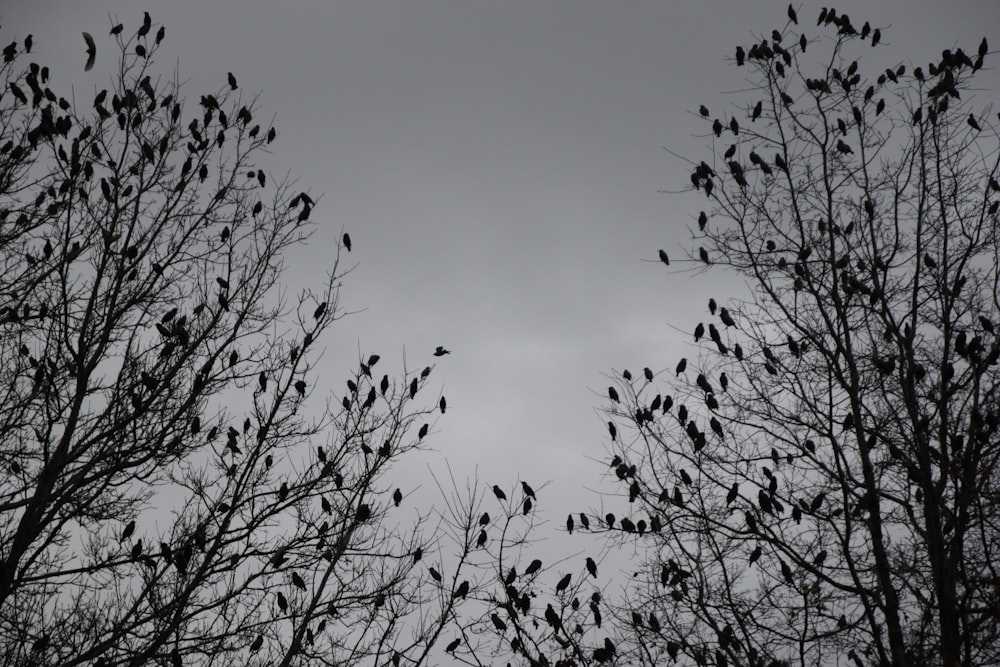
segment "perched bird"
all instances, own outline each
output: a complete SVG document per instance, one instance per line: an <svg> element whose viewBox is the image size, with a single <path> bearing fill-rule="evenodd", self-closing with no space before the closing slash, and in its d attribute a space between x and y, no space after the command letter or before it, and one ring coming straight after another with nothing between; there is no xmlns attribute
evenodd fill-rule
<svg viewBox="0 0 1000 667"><path fill-rule="evenodd" d="M507 500L507 497L505 493L498 485L494 485L492 489L495 495L498 500L503 501Z"/></svg>
<svg viewBox="0 0 1000 667"><path fill-rule="evenodd" d="M706 264L706 265L711 264L707 250L703 247L699 247L699 256L702 262Z"/></svg>
<svg viewBox="0 0 1000 667"><path fill-rule="evenodd" d="M609 398L614 402L619 402L620 398L618 393L614 387L609 387L608 390Z"/></svg>
<svg viewBox="0 0 1000 667"><path fill-rule="evenodd" d="M541 569L542 565L542 560L537 559L532 560L527 568L524 572L525 576L529 576L537 572Z"/></svg>
<svg viewBox="0 0 1000 667"><path fill-rule="evenodd" d="M401 491L398 487L394 492L392 497L395 507L399 507L403 497Z"/></svg>
<svg viewBox="0 0 1000 667"><path fill-rule="evenodd" d="M687 358L682 358L678 363L676 367L676 373L679 377L679 375L685 372L686 367L687 363Z"/></svg>
<svg viewBox="0 0 1000 667"><path fill-rule="evenodd" d="M85 67L85 71L90 71L94 66L96 58L96 44L91 34L84 31L82 34L85 41L86 42L88 58Z"/></svg>
<svg viewBox="0 0 1000 667"><path fill-rule="evenodd" d="M530 497L534 499L536 498L535 493L531 486L527 482L522 481L521 483L523 492L525 496Z"/></svg>
<svg viewBox="0 0 1000 667"><path fill-rule="evenodd" d="M343 235L342 240L344 247L350 252L352 248L352 244L351 239L349 234L345 232Z"/></svg>
<svg viewBox="0 0 1000 667"><path fill-rule="evenodd" d="M660 249L659 252L659 258L665 265L669 266L670 262L669 263L669 258L667 254L664 250Z"/></svg>
<svg viewBox="0 0 1000 667"><path fill-rule="evenodd" d="M788 7L787 13L790 21L794 24L797 24L798 21L796 12L793 6L790 4Z"/></svg>
<svg viewBox="0 0 1000 667"><path fill-rule="evenodd" d="M586 568L588 572L592 577L597 578L597 567L596 563L589 555L586 559Z"/></svg>
<svg viewBox="0 0 1000 667"><path fill-rule="evenodd" d="M728 327L735 326L735 322L731 315L725 307L720 309L719 316L724 325Z"/></svg>
<svg viewBox="0 0 1000 667"><path fill-rule="evenodd" d="M122 534L121 539L123 541L131 537L134 533L136 529L136 521L131 519L126 526Z"/></svg>
<svg viewBox="0 0 1000 667"><path fill-rule="evenodd" d="M752 121L756 121L760 116L762 112L762 101L758 101L754 107L752 111L751 118Z"/></svg>
<svg viewBox="0 0 1000 667"><path fill-rule="evenodd" d="M439 357L452 353L446 349L442 346L437 346L432 356Z"/></svg>
<svg viewBox="0 0 1000 667"><path fill-rule="evenodd" d="M571 581L571 574L568 573L562 577L559 581L556 586L556 592L561 592L565 590L569 585Z"/></svg>
<svg viewBox="0 0 1000 667"><path fill-rule="evenodd" d="M706 117L709 115L709 111L707 107L705 105L701 105L699 108L699 112L701 116Z"/></svg>
<svg viewBox="0 0 1000 667"><path fill-rule="evenodd" d="M707 225L708 219L707 215L703 210L699 214L698 219L699 231L703 231Z"/></svg>
<svg viewBox="0 0 1000 667"><path fill-rule="evenodd" d="M230 86L231 90L235 90L238 88L236 79L232 72L228 72L227 75L228 82Z"/></svg>

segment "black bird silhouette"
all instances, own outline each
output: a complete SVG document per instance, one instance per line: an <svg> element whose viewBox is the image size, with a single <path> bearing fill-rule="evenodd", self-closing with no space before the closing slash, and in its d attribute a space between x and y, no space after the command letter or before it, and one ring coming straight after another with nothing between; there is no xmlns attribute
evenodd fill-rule
<svg viewBox="0 0 1000 667"><path fill-rule="evenodd" d="M676 373L678 376L685 371L687 363L687 358L682 358L678 363L676 367Z"/></svg>
<svg viewBox="0 0 1000 667"><path fill-rule="evenodd" d="M521 483L523 492L525 496L535 499L535 493L531 486L527 482L522 481Z"/></svg>
<svg viewBox="0 0 1000 667"><path fill-rule="evenodd" d="M442 346L437 346L432 356L438 357L452 353L446 349Z"/></svg>
<svg viewBox="0 0 1000 667"><path fill-rule="evenodd" d="M96 45L94 40L90 33L84 31L82 34L85 41L86 42L88 58L85 67L85 71L90 71L95 64L96 56Z"/></svg>
<svg viewBox="0 0 1000 667"><path fill-rule="evenodd" d="M117 35L119 34L123 31L124 25L119 23L119 24L114 25L110 32L111 35Z"/></svg>
<svg viewBox="0 0 1000 667"><path fill-rule="evenodd" d="M711 264L707 250L703 247L699 247L699 256L702 262L706 264L706 265Z"/></svg>
<svg viewBox="0 0 1000 667"><path fill-rule="evenodd" d="M394 492L392 498L395 506L398 508L403 498L401 490L398 487Z"/></svg>
<svg viewBox="0 0 1000 667"><path fill-rule="evenodd" d="M735 322L731 315L725 307L722 307L719 313L720 320L728 327L735 326Z"/></svg>
<svg viewBox="0 0 1000 667"><path fill-rule="evenodd" d="M228 72L227 75L228 82L230 86L231 90L235 90L238 88L236 79L232 72Z"/></svg>
<svg viewBox="0 0 1000 667"><path fill-rule="evenodd" d="M614 387L609 387L608 392L610 399L614 402L619 402L620 398L617 392Z"/></svg>
<svg viewBox="0 0 1000 667"><path fill-rule="evenodd" d="M790 4L788 7L787 13L790 21L794 24L797 24L798 21L796 12L793 6Z"/></svg>
<svg viewBox="0 0 1000 667"><path fill-rule="evenodd" d="M297 393L301 396L305 396L306 386L306 381L300 380L295 382L294 387Z"/></svg>
<svg viewBox="0 0 1000 667"><path fill-rule="evenodd" d="M352 242L349 234L345 232L343 235L342 240L344 247L350 252L352 248Z"/></svg>
<svg viewBox="0 0 1000 667"><path fill-rule="evenodd" d="M450 653L455 651L461 643L461 637L455 639L446 646L446 652Z"/></svg>
<svg viewBox="0 0 1000 667"><path fill-rule="evenodd" d="M694 331L694 339L696 343L704 336L705 330L705 326L703 322L699 322Z"/></svg>
<svg viewBox="0 0 1000 667"><path fill-rule="evenodd" d="M669 258L667 254L664 250L660 249L659 252L659 258L665 265L669 266Z"/></svg>
<svg viewBox="0 0 1000 667"><path fill-rule="evenodd" d="M503 501L507 500L507 497L505 493L498 485L494 485L492 489L495 495L498 500Z"/></svg>
<svg viewBox="0 0 1000 667"><path fill-rule="evenodd" d="M726 501L727 506L731 504L735 501L738 495L739 489L739 484L735 481L727 494Z"/></svg>
<svg viewBox="0 0 1000 667"><path fill-rule="evenodd" d="M440 582L442 581L442 575L433 567L428 567L428 571L431 576L435 581Z"/></svg>
<svg viewBox="0 0 1000 667"><path fill-rule="evenodd" d="M569 586L571 579L571 574L568 573L562 577L559 581L556 586L556 592L561 592L565 590Z"/></svg>
<svg viewBox="0 0 1000 667"><path fill-rule="evenodd" d="M464 580L458 587L453 594L453 598L457 598L460 597L464 599L467 595L470 589L470 585L468 581Z"/></svg>
<svg viewBox="0 0 1000 667"><path fill-rule="evenodd" d="M698 220L699 230L703 232L707 225L708 219L707 215L703 210L699 214Z"/></svg>
<svg viewBox="0 0 1000 667"><path fill-rule="evenodd" d="M581 513L579 516L580 522L585 530L589 530L590 525L589 523L589 519L586 514Z"/></svg>
<svg viewBox="0 0 1000 667"><path fill-rule="evenodd" d="M530 562L524 573L525 576L529 576L537 572L541 569L542 565L542 561L539 559L535 559Z"/></svg>
<svg viewBox="0 0 1000 667"><path fill-rule="evenodd" d="M262 635L258 635L256 639L252 643L249 648L251 653L255 653L261 649L263 645L264 639Z"/></svg>
<svg viewBox="0 0 1000 667"><path fill-rule="evenodd" d="M277 594L277 599L279 608L283 614L288 611L288 603L286 598L280 590Z"/></svg>
<svg viewBox="0 0 1000 667"><path fill-rule="evenodd" d="M306 590L306 585L304 581L301 576L297 573L293 571L291 574L291 578L294 586L302 590Z"/></svg>
<svg viewBox="0 0 1000 667"><path fill-rule="evenodd" d="M136 529L136 520L130 520L126 526L122 534L121 539L123 541L127 539L133 535Z"/></svg>
<svg viewBox="0 0 1000 667"><path fill-rule="evenodd" d="M644 376L647 381L652 381L654 376L653 372L650 368L646 367L643 370Z"/></svg>
<svg viewBox="0 0 1000 667"><path fill-rule="evenodd" d="M751 118L752 121L756 121L760 116L762 112L762 101L758 101L752 111Z"/></svg>

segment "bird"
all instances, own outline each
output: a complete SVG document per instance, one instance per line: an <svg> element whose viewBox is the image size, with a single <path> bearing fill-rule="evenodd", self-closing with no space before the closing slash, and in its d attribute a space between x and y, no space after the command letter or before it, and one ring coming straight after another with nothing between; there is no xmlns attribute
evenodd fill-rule
<svg viewBox="0 0 1000 667"><path fill-rule="evenodd" d="M678 363L676 367L676 373L679 377L679 375L685 372L686 367L687 363L687 358L682 358Z"/></svg>
<svg viewBox="0 0 1000 667"><path fill-rule="evenodd" d="M296 391L300 396L304 396L306 389L306 385L305 381L301 380L295 382L294 387Z"/></svg>
<svg viewBox="0 0 1000 667"><path fill-rule="evenodd" d="M94 66L96 58L96 45L91 33L83 31L82 35L86 43L88 58L85 67L85 71L90 71Z"/></svg>
<svg viewBox="0 0 1000 667"><path fill-rule="evenodd" d="M394 492L392 497L395 506L398 508L403 498L401 490L398 487Z"/></svg>
<svg viewBox="0 0 1000 667"><path fill-rule="evenodd" d="M707 250L703 247L699 247L699 256L702 262L706 264L706 265L711 264Z"/></svg>
<svg viewBox="0 0 1000 667"><path fill-rule="evenodd" d="M525 496L535 499L536 498L535 493L531 486L527 482L521 481L522 489Z"/></svg>
<svg viewBox="0 0 1000 667"><path fill-rule="evenodd" d="M704 231L707 224L708 220L707 214L702 210L699 214L698 219L699 231Z"/></svg>
<svg viewBox="0 0 1000 667"><path fill-rule="evenodd" d="M754 107L752 111L751 118L752 121L756 121L760 116L762 112L762 101L758 101Z"/></svg>
<svg viewBox="0 0 1000 667"><path fill-rule="evenodd" d="M559 581L556 586L556 592L561 592L565 590L569 586L571 579L571 574L567 573Z"/></svg>
<svg viewBox="0 0 1000 667"><path fill-rule="evenodd" d="M586 568L588 572L593 578L597 578L597 567L596 563L589 555L586 559Z"/></svg>
<svg viewBox="0 0 1000 667"><path fill-rule="evenodd" d="M614 402L619 402L620 398L618 393L614 387L609 387L608 390L609 398Z"/></svg>
<svg viewBox="0 0 1000 667"><path fill-rule="evenodd" d="M790 4L788 7L787 13L790 21L794 24L797 24L798 21L796 12L793 6Z"/></svg>
<svg viewBox="0 0 1000 667"><path fill-rule="evenodd" d="M263 645L264 639L262 635L258 635L256 639L252 643L249 648L251 653L255 653L260 650Z"/></svg>
<svg viewBox="0 0 1000 667"><path fill-rule="evenodd" d="M976 131L981 131L981 128L974 115L971 112L968 117L967 122L970 127Z"/></svg>
<svg viewBox="0 0 1000 667"><path fill-rule="evenodd" d="M524 573L526 577L535 573L541 569L542 565L542 561L538 559L533 559L530 563Z"/></svg>
<svg viewBox="0 0 1000 667"><path fill-rule="evenodd" d="M231 90L235 90L238 88L236 79L232 72L228 72L227 75L228 82L230 86Z"/></svg>
<svg viewBox="0 0 1000 667"><path fill-rule="evenodd" d="M697 342L703 337L705 332L705 327L703 322L699 322L694 331L694 341Z"/></svg>
<svg viewBox="0 0 1000 667"><path fill-rule="evenodd" d="M506 501L507 497L504 491L497 485L493 485L492 489L494 494L498 500L502 501Z"/></svg>
<svg viewBox="0 0 1000 667"><path fill-rule="evenodd" d="M452 353L446 349L442 346L437 346L432 356L439 357Z"/></svg>
<svg viewBox="0 0 1000 667"><path fill-rule="evenodd" d="M293 571L291 577L293 585L302 590L306 590L306 585L304 581L301 576L297 573Z"/></svg>
<svg viewBox="0 0 1000 667"><path fill-rule="evenodd" d="M731 315L725 307L720 309L719 315L720 319L725 326L730 327L735 326L735 322Z"/></svg>
<svg viewBox="0 0 1000 667"><path fill-rule="evenodd" d="M699 114L700 112L701 116L706 117L709 115L709 111L707 107L704 105L700 105L699 110Z"/></svg>
<svg viewBox="0 0 1000 667"><path fill-rule="evenodd" d="M659 252L659 258L665 265L669 266L670 262L669 263L669 258L667 254L664 250L660 249Z"/></svg>
<svg viewBox="0 0 1000 667"><path fill-rule="evenodd" d="M133 535L136 529L136 520L130 520L123 531L121 538L122 542Z"/></svg>
<svg viewBox="0 0 1000 667"><path fill-rule="evenodd" d="M460 597L464 599L467 595L470 589L470 583L466 580L464 580L453 593L453 598L457 598Z"/></svg>
<svg viewBox="0 0 1000 667"><path fill-rule="evenodd" d="M343 235L342 240L344 246L349 253L352 248L352 244L351 239L349 234L345 232Z"/></svg>

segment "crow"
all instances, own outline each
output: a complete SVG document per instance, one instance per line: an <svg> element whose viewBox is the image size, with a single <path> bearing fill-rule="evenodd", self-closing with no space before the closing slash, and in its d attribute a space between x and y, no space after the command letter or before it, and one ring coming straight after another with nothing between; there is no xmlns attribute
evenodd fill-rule
<svg viewBox="0 0 1000 667"><path fill-rule="evenodd" d="M442 346L437 346L432 356L439 357L452 353L446 349Z"/></svg>
<svg viewBox="0 0 1000 667"><path fill-rule="evenodd" d="M94 66L96 58L96 45L94 40L90 33L86 32L81 33L86 43L88 58L85 67L85 71L90 71Z"/></svg>

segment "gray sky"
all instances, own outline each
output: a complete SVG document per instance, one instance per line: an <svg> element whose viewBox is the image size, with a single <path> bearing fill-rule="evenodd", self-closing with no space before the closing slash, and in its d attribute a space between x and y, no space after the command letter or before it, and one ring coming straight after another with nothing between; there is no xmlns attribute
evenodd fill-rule
<svg viewBox="0 0 1000 667"><path fill-rule="evenodd" d="M146 8L167 30L158 68L167 77L177 63L189 99L224 84L227 70L235 73L245 94L261 91L262 112L276 115L275 168L297 175L301 187L325 196L313 216L321 227L308 251L297 258L291 282L307 282L332 254L331 245L343 227L353 236L357 269L346 282L344 305L368 310L343 322L327 342L326 364L337 392L358 353L378 352L397 369L405 352L411 368L421 368L437 344L453 349L434 373L450 404L432 440L436 469L448 458L459 478L478 472L483 482L507 484L520 473L537 487L552 480L541 502L557 518L596 501L583 487L597 486L603 469L587 457L603 457L605 378L610 369L672 368L691 338L671 325L690 330L710 297L733 292L717 273L699 274L677 263L669 269L655 262L658 247L677 259L704 197L657 192L685 190L689 169L661 147L700 159L707 157L707 128L694 111L703 102L721 117L735 108L723 92L743 88L742 73L724 62L735 46L784 25L787 2L722 0L674 2L516 1L436 1L276 2L272 0L182 1L167 2L8 0L0 4L4 39L33 33L39 60L51 66L58 87L71 82L82 97L107 84L112 58L109 15L134 30ZM956 44L972 52L985 32L1000 25L1000 1L894 0L838 3L837 11L884 28L887 61L924 63ZM98 67L85 74L82 29L98 39ZM800 24L814 29L819 4L800 5Z"/></svg>

